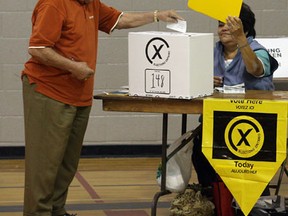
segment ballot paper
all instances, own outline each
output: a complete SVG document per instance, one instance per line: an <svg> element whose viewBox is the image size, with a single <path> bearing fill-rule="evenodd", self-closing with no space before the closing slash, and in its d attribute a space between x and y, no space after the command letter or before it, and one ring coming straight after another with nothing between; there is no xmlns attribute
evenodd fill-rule
<svg viewBox="0 0 288 216"><path fill-rule="evenodd" d="M229 93L233 94L238 93L245 93L245 87L244 83L240 83L242 84L239 84L231 86L225 85L222 87L215 87L215 90L219 92L225 93Z"/></svg>
<svg viewBox="0 0 288 216"><path fill-rule="evenodd" d="M183 33L186 33L187 29L187 22L183 20L178 20L178 22L176 23L168 23L166 27L169 29Z"/></svg>

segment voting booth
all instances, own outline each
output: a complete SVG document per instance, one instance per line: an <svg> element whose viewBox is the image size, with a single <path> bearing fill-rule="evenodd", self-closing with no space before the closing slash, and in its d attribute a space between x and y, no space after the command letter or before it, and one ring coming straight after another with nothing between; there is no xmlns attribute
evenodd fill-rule
<svg viewBox="0 0 288 216"><path fill-rule="evenodd" d="M130 32L128 38L129 50L129 95L134 96L173 98L190 99L197 97L209 95L213 94L213 46L214 42L212 33L190 33L168 32Z"/></svg>

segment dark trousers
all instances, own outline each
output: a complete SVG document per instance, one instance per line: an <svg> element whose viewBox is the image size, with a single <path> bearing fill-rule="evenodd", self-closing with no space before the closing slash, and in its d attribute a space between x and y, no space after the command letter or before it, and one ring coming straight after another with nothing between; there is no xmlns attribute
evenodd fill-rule
<svg viewBox="0 0 288 216"><path fill-rule="evenodd" d="M194 167L197 174L198 181L203 187L207 187L213 185L211 184L217 180L217 176L215 171L213 167L211 166L209 162L206 158L202 152L202 131L200 131L200 133L195 137L193 141L194 143L192 157L192 162Z"/></svg>
<svg viewBox="0 0 288 216"><path fill-rule="evenodd" d="M88 121L91 107L76 107L61 103L45 96L35 91L36 84L30 84L26 76L23 76L23 95L25 123L25 180L24 203L24 216L57 216L66 214L65 205L69 186L72 181L77 170L78 163L80 156L82 144Z"/></svg>

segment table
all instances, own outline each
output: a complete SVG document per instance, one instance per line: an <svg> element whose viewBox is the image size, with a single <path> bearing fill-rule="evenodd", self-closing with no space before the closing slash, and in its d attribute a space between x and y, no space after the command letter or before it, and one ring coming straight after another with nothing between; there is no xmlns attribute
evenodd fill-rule
<svg viewBox="0 0 288 216"><path fill-rule="evenodd" d="M233 93L226 94L218 92L213 93L213 95L197 98L189 100L181 99L176 99L148 97L127 96L108 94L103 94L95 95L93 99L99 99L103 101L103 110L106 111L136 112L164 113L184 114L201 114L203 105L203 99L207 98L228 99L249 99L272 100L288 100L288 91L273 91L253 90L249 90L242 94L231 94Z"/></svg>
<svg viewBox="0 0 288 216"><path fill-rule="evenodd" d="M160 98L150 97L143 97L103 94L95 95L93 99L102 100L103 104L103 110L106 111L133 112L158 113L163 113L162 132L162 167L161 190L155 194L152 204L151 209L151 216L156 216L157 204L159 197L171 193L166 190L166 179L162 176L166 177L167 147L167 138L168 118L168 114L182 114L182 133L186 133L187 114L201 114L203 109L203 100L206 98L229 99L240 99L275 100L288 100L288 91L272 91L254 90L250 90L245 93L230 94L232 93L226 94L218 92L213 93L213 95L197 98L189 100L179 99ZM196 134L199 128L196 128L195 130Z"/></svg>

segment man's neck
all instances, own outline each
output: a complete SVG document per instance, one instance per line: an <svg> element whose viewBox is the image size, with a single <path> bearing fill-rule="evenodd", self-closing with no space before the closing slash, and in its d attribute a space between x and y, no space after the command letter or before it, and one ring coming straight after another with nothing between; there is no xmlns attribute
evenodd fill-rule
<svg viewBox="0 0 288 216"><path fill-rule="evenodd" d="M76 0L82 5L87 4L93 1L94 0Z"/></svg>

